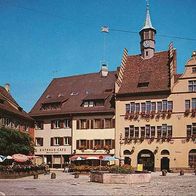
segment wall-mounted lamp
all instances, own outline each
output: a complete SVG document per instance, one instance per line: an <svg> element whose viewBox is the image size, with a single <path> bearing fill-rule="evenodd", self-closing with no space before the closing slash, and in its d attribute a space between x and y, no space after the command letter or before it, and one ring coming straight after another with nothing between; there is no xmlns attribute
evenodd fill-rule
<svg viewBox="0 0 196 196"><path fill-rule="evenodd" d="M155 155L158 151L159 148L158 145L154 151L154 153Z"/></svg>

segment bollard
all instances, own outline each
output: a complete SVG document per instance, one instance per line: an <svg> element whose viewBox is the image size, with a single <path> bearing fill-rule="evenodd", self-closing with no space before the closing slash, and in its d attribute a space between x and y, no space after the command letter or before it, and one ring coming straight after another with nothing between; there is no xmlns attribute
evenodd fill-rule
<svg viewBox="0 0 196 196"><path fill-rule="evenodd" d="M34 173L34 179L38 179L38 173Z"/></svg>
<svg viewBox="0 0 196 196"><path fill-rule="evenodd" d="M75 173L74 176L74 178L79 178L79 173Z"/></svg>
<svg viewBox="0 0 196 196"><path fill-rule="evenodd" d="M51 173L51 179L56 179L56 173Z"/></svg>
<svg viewBox="0 0 196 196"><path fill-rule="evenodd" d="M162 170L162 176L166 176L167 172L167 170Z"/></svg>
<svg viewBox="0 0 196 196"><path fill-rule="evenodd" d="M180 170L180 176L184 175L184 170Z"/></svg>

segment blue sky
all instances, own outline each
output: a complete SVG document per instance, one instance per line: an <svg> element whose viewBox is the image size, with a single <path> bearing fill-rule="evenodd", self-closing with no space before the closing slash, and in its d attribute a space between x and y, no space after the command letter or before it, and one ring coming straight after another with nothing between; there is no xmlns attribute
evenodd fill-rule
<svg viewBox="0 0 196 196"><path fill-rule="evenodd" d="M146 4L146 0L0 0L0 86L10 82L11 88L11 93L18 103L27 111L31 109L53 78L100 71L100 63L103 56L103 43L104 35L100 31L101 26L106 25L111 29L124 30L135 32L139 32L144 23ZM168 37L163 37L158 35L165 35L196 39L196 27L195 23L196 13L195 9L196 5L196 0L150 0L150 9L152 24L157 29L156 46L157 51L167 50L169 42L174 41L174 46L177 50L177 60L178 72L183 72L185 63L191 56L193 50L196 50L196 40L179 39ZM138 33L125 33L111 30L106 36L106 56L110 71L115 69L120 63L123 50L126 47L131 55L140 53L139 43L140 41Z"/></svg>

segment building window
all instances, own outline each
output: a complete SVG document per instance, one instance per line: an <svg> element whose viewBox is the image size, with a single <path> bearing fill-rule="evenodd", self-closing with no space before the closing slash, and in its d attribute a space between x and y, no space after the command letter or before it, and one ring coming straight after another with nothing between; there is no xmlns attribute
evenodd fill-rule
<svg viewBox="0 0 196 196"><path fill-rule="evenodd" d="M146 125L146 138L150 138L150 125Z"/></svg>
<svg viewBox="0 0 196 196"><path fill-rule="evenodd" d="M196 67L193 67L192 69L192 73L196 73Z"/></svg>
<svg viewBox="0 0 196 196"><path fill-rule="evenodd" d="M146 56L148 56L148 51L146 51Z"/></svg>
<svg viewBox="0 0 196 196"><path fill-rule="evenodd" d="M56 129L60 128L60 120L53 120L55 121L51 121L51 127L52 129Z"/></svg>
<svg viewBox="0 0 196 196"><path fill-rule="evenodd" d="M190 100L185 100L185 111L191 110L190 109Z"/></svg>
<svg viewBox="0 0 196 196"><path fill-rule="evenodd" d="M192 109L196 109L196 98L192 98Z"/></svg>
<svg viewBox="0 0 196 196"><path fill-rule="evenodd" d="M145 136L145 127L141 127L141 138L144 138Z"/></svg>
<svg viewBox="0 0 196 196"><path fill-rule="evenodd" d="M144 113L145 113L146 105L146 103L141 103L141 112Z"/></svg>
<svg viewBox="0 0 196 196"><path fill-rule="evenodd" d="M167 126L167 135L168 137L172 137L172 126Z"/></svg>
<svg viewBox="0 0 196 196"><path fill-rule="evenodd" d="M43 146L43 138L37 138L39 137L35 138L35 145L38 146Z"/></svg>
<svg viewBox="0 0 196 196"><path fill-rule="evenodd" d="M125 138L129 138L129 127L126 127L125 130Z"/></svg>
<svg viewBox="0 0 196 196"><path fill-rule="evenodd" d="M140 103L136 103L136 112L139 113L140 111Z"/></svg>
<svg viewBox="0 0 196 196"><path fill-rule="evenodd" d="M63 141L64 145L69 145L69 137L64 137L64 143Z"/></svg>
<svg viewBox="0 0 196 196"><path fill-rule="evenodd" d="M134 126L132 124L130 127L130 137L133 138L134 136Z"/></svg>
<svg viewBox="0 0 196 196"><path fill-rule="evenodd" d="M135 127L135 138L139 138L139 127Z"/></svg>
<svg viewBox="0 0 196 196"><path fill-rule="evenodd" d="M163 111L167 111L167 100L163 100L162 102L163 106Z"/></svg>
<svg viewBox="0 0 196 196"><path fill-rule="evenodd" d="M79 128L83 129L87 129L87 120L86 119L82 119L80 120L81 124L81 127Z"/></svg>
<svg viewBox="0 0 196 196"><path fill-rule="evenodd" d="M154 138L155 136L155 126L151 126L151 138Z"/></svg>
<svg viewBox="0 0 196 196"><path fill-rule="evenodd" d="M131 102L131 113L134 113L135 111L135 103L133 102Z"/></svg>
<svg viewBox="0 0 196 196"><path fill-rule="evenodd" d="M156 111L156 102L152 102L151 105L153 113L154 112Z"/></svg>
<svg viewBox="0 0 196 196"><path fill-rule="evenodd" d="M53 145L59 145L60 143L59 142L59 138L57 137L55 137L53 141L54 141Z"/></svg>
<svg viewBox="0 0 196 196"><path fill-rule="evenodd" d="M64 122L64 128L71 128L71 120L67 119L65 119Z"/></svg>
<svg viewBox="0 0 196 196"><path fill-rule="evenodd" d="M188 86L189 92L196 92L196 80L191 80L193 81L188 81Z"/></svg>
<svg viewBox="0 0 196 196"><path fill-rule="evenodd" d="M146 109L147 113L150 113L151 109L151 103L152 102L148 101L146 103Z"/></svg>
<svg viewBox="0 0 196 196"><path fill-rule="evenodd" d="M191 137L192 135L192 126L191 125L187 125L187 137Z"/></svg>
<svg viewBox="0 0 196 196"><path fill-rule="evenodd" d="M169 101L167 102L168 104L168 109L167 107L168 111L172 111L173 109L173 101Z"/></svg>
<svg viewBox="0 0 196 196"><path fill-rule="evenodd" d="M104 128L112 128L112 119L105 119L105 124Z"/></svg>
<svg viewBox="0 0 196 196"><path fill-rule="evenodd" d="M43 130L44 126L44 125L43 121L36 121L35 124L35 129L38 130Z"/></svg>
<svg viewBox="0 0 196 196"><path fill-rule="evenodd" d="M157 102L157 108L158 112L161 112L162 110L162 102Z"/></svg>
<svg viewBox="0 0 196 196"><path fill-rule="evenodd" d="M126 105L126 113L129 113L130 111L130 104L126 104L125 107Z"/></svg>
<svg viewBox="0 0 196 196"><path fill-rule="evenodd" d="M102 128L101 123L102 122L101 119L95 119L94 124L94 128L97 129L101 129Z"/></svg>
<svg viewBox="0 0 196 196"><path fill-rule="evenodd" d="M161 138L161 126L157 126L157 138Z"/></svg>

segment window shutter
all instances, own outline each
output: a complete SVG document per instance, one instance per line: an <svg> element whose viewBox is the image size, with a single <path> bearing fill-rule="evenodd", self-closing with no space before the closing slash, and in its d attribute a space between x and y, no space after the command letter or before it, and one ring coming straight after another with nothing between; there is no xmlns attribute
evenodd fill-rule
<svg viewBox="0 0 196 196"><path fill-rule="evenodd" d="M54 121L51 121L51 129L54 129Z"/></svg>
<svg viewBox="0 0 196 196"><path fill-rule="evenodd" d="M105 147L104 146L104 140L101 140L100 143L101 144L101 148Z"/></svg>
<svg viewBox="0 0 196 196"><path fill-rule="evenodd" d="M87 120L87 127L85 128L89 129L89 120Z"/></svg>
<svg viewBox="0 0 196 196"><path fill-rule="evenodd" d="M76 140L76 149L79 149L79 140Z"/></svg>
<svg viewBox="0 0 196 196"><path fill-rule="evenodd" d="M115 119L112 119L112 128L115 128Z"/></svg>
<svg viewBox="0 0 196 196"><path fill-rule="evenodd" d="M89 149L93 149L93 140L90 140L90 142Z"/></svg>
<svg viewBox="0 0 196 196"><path fill-rule="evenodd" d="M93 121L92 119L91 121L91 129L93 129L94 128Z"/></svg>
<svg viewBox="0 0 196 196"><path fill-rule="evenodd" d="M79 120L77 120L77 129L79 129Z"/></svg>
<svg viewBox="0 0 196 196"><path fill-rule="evenodd" d="M104 129L104 119L101 119L101 129Z"/></svg>
<svg viewBox="0 0 196 196"><path fill-rule="evenodd" d="M115 140L112 140L112 149L115 149Z"/></svg>
<svg viewBox="0 0 196 196"><path fill-rule="evenodd" d="M54 138L51 138L51 146L55 145L54 144Z"/></svg>
<svg viewBox="0 0 196 196"><path fill-rule="evenodd" d="M69 146L70 145L72 145L72 137L68 137Z"/></svg>
<svg viewBox="0 0 196 196"><path fill-rule="evenodd" d="M63 144L63 137L59 137L59 145L62 146Z"/></svg>
<svg viewBox="0 0 196 196"><path fill-rule="evenodd" d="M72 119L68 120L68 124L69 128L72 128L72 120L70 120Z"/></svg>
<svg viewBox="0 0 196 196"><path fill-rule="evenodd" d="M88 139L86 142L86 148L89 149L90 141Z"/></svg>
<svg viewBox="0 0 196 196"><path fill-rule="evenodd" d="M60 128L64 128L64 123L62 119L60 122Z"/></svg>

